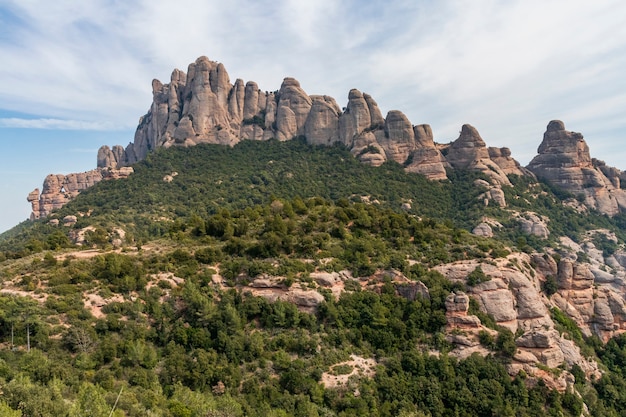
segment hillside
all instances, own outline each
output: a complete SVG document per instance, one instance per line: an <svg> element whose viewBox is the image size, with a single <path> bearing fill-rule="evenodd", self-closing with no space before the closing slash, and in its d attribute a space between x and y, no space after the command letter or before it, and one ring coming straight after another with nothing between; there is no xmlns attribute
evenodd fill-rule
<svg viewBox="0 0 626 417"><path fill-rule="evenodd" d="M201 57L185 73L176 69L169 84L153 81L153 105L141 120L134 141L128 147L100 148L97 169L84 173L50 176L27 197L34 207L32 218L0 236L0 415L19 416L504 416L618 416L626 411L626 355L626 195L623 172L592 158L582 134L566 130L562 121L551 121L529 167L521 167L506 148L488 147L475 128L464 124L456 141L438 145L428 124L413 126L399 110L383 116L371 96L351 89L345 109L328 96L308 96L294 79L287 77L278 91L262 93L254 82L231 84L223 65Z"/></svg>
<svg viewBox="0 0 626 417"><path fill-rule="evenodd" d="M621 217L581 216L547 186L530 178L510 177L511 186L503 186L508 208L483 204L480 174L457 171L449 182L430 182L392 162L377 168L358 163L343 147L313 147L302 142L248 142L229 148L211 145L162 149L135 166L129 178L96 184L51 216L3 235L2 292L2 398L5 405L29 415L107 415L121 390L116 415L465 415L579 415L584 402L593 415L610 415L611 410L622 410L622 398L613 394L622 383L621 336L605 345L598 337L612 336L603 328L590 338L598 322L578 316L578 323L561 312L559 298L572 288L585 292L578 276L598 258L583 241L596 242L608 257L621 253ZM567 235L584 246L571 264L579 272L569 289L564 289L567 253L556 236ZM510 216L517 212L549 217L547 237L523 233L524 222ZM468 231L489 216L495 237L474 236ZM617 231L615 243L587 232L602 228ZM596 287L594 300L608 299Z"/></svg>

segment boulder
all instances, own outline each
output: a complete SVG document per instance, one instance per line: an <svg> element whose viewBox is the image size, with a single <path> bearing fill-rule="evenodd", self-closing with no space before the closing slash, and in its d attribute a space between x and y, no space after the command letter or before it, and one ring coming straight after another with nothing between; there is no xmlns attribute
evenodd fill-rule
<svg viewBox="0 0 626 417"><path fill-rule="evenodd" d="M493 237L493 231L490 225L486 223L483 222L478 225L472 230L472 234L479 236L489 237Z"/></svg>

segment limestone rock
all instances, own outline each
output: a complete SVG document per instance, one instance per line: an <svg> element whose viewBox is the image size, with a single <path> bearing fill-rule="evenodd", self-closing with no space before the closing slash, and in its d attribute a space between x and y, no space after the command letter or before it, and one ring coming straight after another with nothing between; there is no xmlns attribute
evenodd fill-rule
<svg viewBox="0 0 626 417"><path fill-rule="evenodd" d="M321 303L324 301L324 297L316 291L310 290L291 290L287 293L286 300L300 307L309 308L317 307Z"/></svg>
<svg viewBox="0 0 626 417"><path fill-rule="evenodd" d="M105 145L101 147L98 151L97 158L97 168L107 168L118 169L125 165L125 153L124 148L118 145L112 147L112 149Z"/></svg>
<svg viewBox="0 0 626 417"><path fill-rule="evenodd" d="M533 331L525 334L521 337L516 340L517 346L529 348L543 348L543 349L552 347L556 345L556 340L559 336L555 330L550 331Z"/></svg>
<svg viewBox="0 0 626 417"><path fill-rule="evenodd" d="M459 138L450 145L447 151L446 159L453 168L475 170L479 171L486 175L494 185L511 185L507 177L505 172L500 168L498 164L491 160L489 151L485 143L476 129L468 124L464 124L462 128Z"/></svg>
<svg viewBox="0 0 626 417"><path fill-rule="evenodd" d="M552 276L556 276L558 267L556 262L552 256L545 254L534 253L531 258L532 262L535 266L535 270L545 277Z"/></svg>
<svg viewBox="0 0 626 417"><path fill-rule="evenodd" d="M500 279L492 279L491 280L477 285L472 288L472 293L476 295L482 310L493 316L496 321L502 324L509 322L515 322L510 325L515 329L518 327L516 322L517 316L517 312L515 308L515 298L509 289L507 284Z"/></svg>
<svg viewBox="0 0 626 417"><path fill-rule="evenodd" d="M469 296L461 291L456 293L452 293L446 298L445 303L446 311L449 313L464 313L466 314L469 309Z"/></svg>
<svg viewBox="0 0 626 417"><path fill-rule="evenodd" d="M449 328L462 329L481 329L481 324L480 320L477 316L467 314L469 307L469 299L468 295L462 292L455 293L451 293L445 300L446 314L447 324ZM460 343L466 345L466 343Z"/></svg>
<svg viewBox="0 0 626 417"><path fill-rule="evenodd" d="M363 98L367 105L370 116L370 128L373 130L380 129L385 124L385 120L382 115L377 103L369 94L363 93Z"/></svg>
<svg viewBox="0 0 626 417"><path fill-rule="evenodd" d="M310 276L317 284L326 287L331 287L337 283L343 280L342 274L335 272L311 272Z"/></svg>
<svg viewBox="0 0 626 417"><path fill-rule="evenodd" d="M430 299L430 294L428 289L425 284L420 281L413 281L411 282L394 285L398 295L410 301L415 301L419 297L426 299Z"/></svg>
<svg viewBox="0 0 626 417"><path fill-rule="evenodd" d="M77 196L82 191L105 179L107 179L114 175L112 172L118 173L120 178L132 174L132 168L117 170L109 168L99 168L94 170L81 173L72 173L67 175L59 174L50 174L45 178L41 194L37 188L27 196L27 201L31 203L32 211L30 218L33 220L46 217L54 210L60 208Z"/></svg>
<svg viewBox="0 0 626 417"><path fill-rule="evenodd" d="M368 104L360 91L356 89L352 89L349 93L348 98L348 103L345 110L339 120L340 139L349 148L354 149L354 139L360 134L371 127L371 118ZM381 130L382 126L377 127Z"/></svg>
<svg viewBox="0 0 626 417"><path fill-rule="evenodd" d="M462 126L459 138L452 143L448 150L446 157L447 161L455 168L464 169L470 169L477 161L489 158L489 154L485 143L475 128L468 124Z"/></svg>
<svg viewBox="0 0 626 417"><path fill-rule="evenodd" d="M489 147L488 150L489 158L507 175L530 176L534 176L531 171L521 166L519 162L512 158L510 149L506 147L499 148L495 147Z"/></svg>
<svg viewBox="0 0 626 417"><path fill-rule="evenodd" d="M522 232L528 235L532 235L544 239L548 238L550 233L548 228L546 224L546 219L540 217L534 213L527 212L529 213L525 213L525 217L519 217L518 219L520 223L521 229Z"/></svg>

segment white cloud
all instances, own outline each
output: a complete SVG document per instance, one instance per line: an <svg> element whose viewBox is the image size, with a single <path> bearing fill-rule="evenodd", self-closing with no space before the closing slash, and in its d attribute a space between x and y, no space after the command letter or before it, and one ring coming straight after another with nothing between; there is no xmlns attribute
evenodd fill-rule
<svg viewBox="0 0 626 417"><path fill-rule="evenodd" d="M106 123L87 121L67 120L43 118L37 119L11 118L0 118L0 128L12 128L35 129L68 130L86 130L105 131L116 130L115 126L110 123Z"/></svg>
<svg viewBox="0 0 626 417"><path fill-rule="evenodd" d="M178 2L143 0L120 2L97 0L88 2L35 0L26 2L4 1L3 6L22 19L0 37L0 101L4 110L31 114L50 121L11 122L63 128L107 129L109 125L130 129L150 106L152 77L167 82L174 67L184 69L201 54L224 63L232 79L256 80L263 90L277 90L284 76L295 76L309 94L330 94L343 106L352 87L372 94L383 110L400 109L415 123L431 123L438 138L452 141L463 123L475 124L489 145L511 146L514 156L533 154L549 119L563 118L567 126L576 126L589 138L616 142L624 125L626 81L622 75L626 62L626 4L617 0L530 0L360 1L232 0L228 2L183 0Z"/></svg>

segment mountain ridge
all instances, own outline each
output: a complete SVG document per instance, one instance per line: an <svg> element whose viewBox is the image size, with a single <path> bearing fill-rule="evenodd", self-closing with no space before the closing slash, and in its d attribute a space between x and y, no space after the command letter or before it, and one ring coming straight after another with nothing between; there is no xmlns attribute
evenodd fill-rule
<svg viewBox="0 0 626 417"><path fill-rule="evenodd" d="M539 146L539 154L527 168L522 167L512 156L509 148L488 147L475 128L467 124L463 125L458 139L448 144L435 144L431 127L426 124L413 125L400 110L390 110L384 118L375 100L371 96L356 89L349 90L347 106L341 109L333 97L321 95L307 95L295 78L286 77L279 90L264 93L255 82L237 79L233 85L223 64L201 57L189 65L187 73L175 68L167 85L156 79L152 81L153 101L149 111L140 119L133 142L126 146L100 147L97 156L97 169L86 173L47 177L41 194L37 188L26 198L32 205L32 219L43 217L73 198L80 191L103 179L130 175L129 166L145 158L149 153L160 147L185 146L208 143L232 146L242 140L266 140L273 138L283 141L303 136L309 144L329 146L338 143L346 146L357 160L377 167L389 159L405 166L406 171L423 175L431 180L447 180L446 168L478 170L488 176L492 189L485 199L500 205L506 205L500 185L510 185L507 175L531 176L538 174L556 186L562 186L564 172L576 166L577 171L570 174L565 184L566 191L584 195L584 206L609 215L615 215L626 208L626 193L620 187L620 179L626 174L599 161L587 164L591 159L586 143L580 148L584 156L565 165L561 164L559 155L570 152L565 140L556 141L557 146ZM560 132L566 137L579 138L584 143L582 135L566 131L561 121L551 121L543 139ZM586 180L580 181L572 178L584 172ZM549 155L541 153L548 148Z"/></svg>

